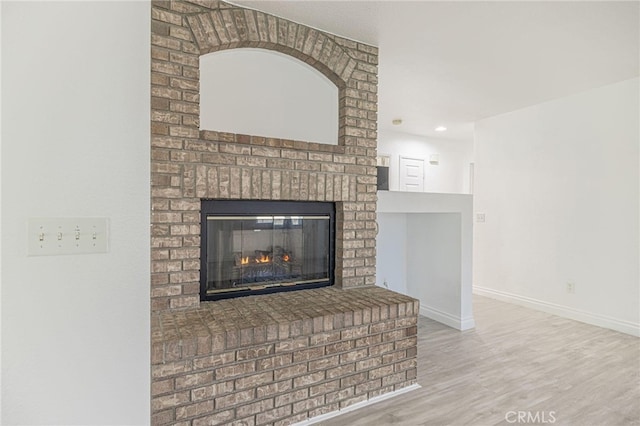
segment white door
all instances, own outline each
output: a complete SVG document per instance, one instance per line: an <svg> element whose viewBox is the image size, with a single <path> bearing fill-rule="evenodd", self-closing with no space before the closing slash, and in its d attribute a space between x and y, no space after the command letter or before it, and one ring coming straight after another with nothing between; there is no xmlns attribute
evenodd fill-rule
<svg viewBox="0 0 640 426"><path fill-rule="evenodd" d="M400 191L424 192L424 159L419 159L403 157L400 157L400 183L399 187Z"/></svg>

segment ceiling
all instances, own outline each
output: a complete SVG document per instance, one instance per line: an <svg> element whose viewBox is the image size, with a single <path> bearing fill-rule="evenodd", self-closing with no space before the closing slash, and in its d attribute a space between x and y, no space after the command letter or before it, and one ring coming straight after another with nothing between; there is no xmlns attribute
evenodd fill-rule
<svg viewBox="0 0 640 426"><path fill-rule="evenodd" d="M638 76L640 48L640 2L549 1L393 1L237 0L232 3L256 9L332 33L379 47L379 129L399 131L424 136L455 139L472 139L474 121ZM435 132L434 128L440 125L448 127L447 132ZM396 127L390 122L398 117L404 121Z"/></svg>

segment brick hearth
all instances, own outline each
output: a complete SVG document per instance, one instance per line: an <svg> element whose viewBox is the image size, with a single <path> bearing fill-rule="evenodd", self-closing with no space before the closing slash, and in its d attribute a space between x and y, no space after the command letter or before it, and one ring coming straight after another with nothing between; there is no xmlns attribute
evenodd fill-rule
<svg viewBox="0 0 640 426"><path fill-rule="evenodd" d="M169 311L155 317L152 357L152 394L153 424L165 424L177 421L185 424L202 425L233 423L247 425L288 424L344 408L350 405L415 383L416 373L417 317L418 301L374 286L349 290L325 288L204 303L196 310Z"/></svg>

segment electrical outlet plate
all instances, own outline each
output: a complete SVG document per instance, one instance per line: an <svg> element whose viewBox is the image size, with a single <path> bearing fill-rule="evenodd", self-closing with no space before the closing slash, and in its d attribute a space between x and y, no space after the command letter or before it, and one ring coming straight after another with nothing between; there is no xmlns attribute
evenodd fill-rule
<svg viewBox="0 0 640 426"><path fill-rule="evenodd" d="M108 252L108 218L28 218L28 256L103 253Z"/></svg>
<svg viewBox="0 0 640 426"><path fill-rule="evenodd" d="M567 293L574 294L575 292L575 283L571 281L568 281L566 284Z"/></svg>

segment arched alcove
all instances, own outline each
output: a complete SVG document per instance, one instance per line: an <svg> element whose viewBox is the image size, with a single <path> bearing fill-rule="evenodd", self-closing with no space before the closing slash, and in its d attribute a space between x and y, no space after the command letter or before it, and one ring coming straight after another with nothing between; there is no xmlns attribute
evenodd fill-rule
<svg viewBox="0 0 640 426"><path fill-rule="evenodd" d="M313 67L291 56L276 51L256 48L243 48L217 51L200 56L200 129L295 140L309 141L337 145L338 141L338 109L339 89L333 82Z"/></svg>

